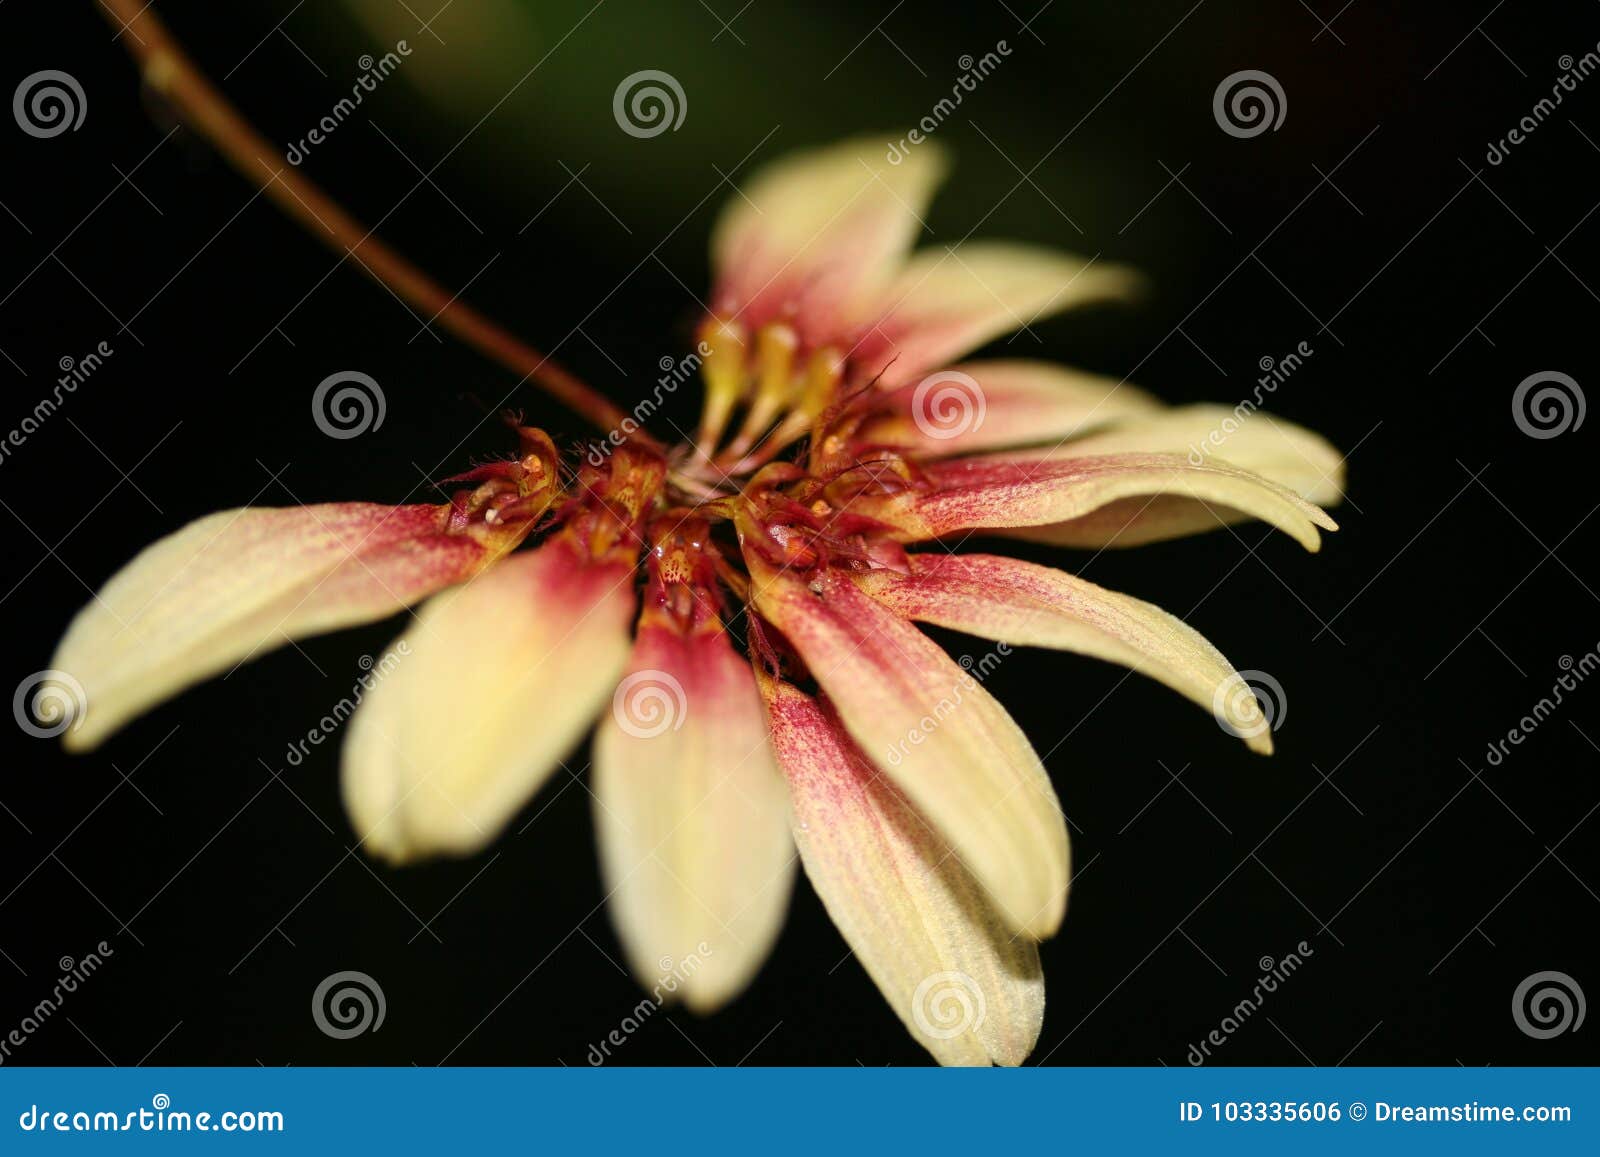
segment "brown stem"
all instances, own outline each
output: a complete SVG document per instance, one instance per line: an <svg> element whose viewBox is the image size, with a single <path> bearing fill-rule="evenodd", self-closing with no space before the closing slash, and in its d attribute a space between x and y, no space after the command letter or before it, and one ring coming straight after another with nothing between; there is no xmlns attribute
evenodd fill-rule
<svg viewBox="0 0 1600 1157"><path fill-rule="evenodd" d="M461 301L380 240L296 168L282 162L283 153L256 130L208 80L142 0L98 0L111 18L124 29L124 41L142 68L144 80L174 105L192 127L209 140L245 178L259 186L278 206L337 252L349 252L365 271L481 353L529 379L603 430L618 430L628 414L552 360ZM638 430L631 438L659 449L655 440Z"/></svg>

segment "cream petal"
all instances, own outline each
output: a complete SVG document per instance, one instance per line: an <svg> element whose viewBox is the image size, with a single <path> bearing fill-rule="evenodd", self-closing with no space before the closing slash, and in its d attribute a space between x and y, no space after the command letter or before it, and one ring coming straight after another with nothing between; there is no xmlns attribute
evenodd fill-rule
<svg viewBox="0 0 1600 1157"><path fill-rule="evenodd" d="M879 314L852 352L857 381L877 377L884 388L905 384L991 340L1068 309L1092 302L1129 298L1140 284L1137 275L1125 267L1023 244L1000 242L972 242L916 253L883 294Z"/></svg>
<svg viewBox="0 0 1600 1157"><path fill-rule="evenodd" d="M925 143L896 162L890 160L887 134L880 138L861 138L787 157L759 171L727 205L712 235L712 259L716 277L711 307L718 316L735 318L751 329L772 320L789 320L812 347L840 340L857 303L877 296L897 270L922 226L922 219L947 166L938 146Z"/></svg>
<svg viewBox="0 0 1600 1157"><path fill-rule="evenodd" d="M792 882L794 859L784 781L776 765L754 675L719 628L688 633L647 621L640 627L629 668L601 722L595 742L594 811L609 909L635 976L648 988L666 986L696 1012L710 1012L740 993L764 961L782 926Z"/></svg>
<svg viewBox="0 0 1600 1157"><path fill-rule="evenodd" d="M1253 696L1232 694L1242 678L1215 647L1184 622L1151 604L1101 587L1062 571L1014 559L987 555L930 553L910 556L911 573L903 575L881 569L856 577L857 584L875 599L902 616L1010 644L1052 647L1115 662L1158 680L1210 711L1254 712L1224 722L1253 749L1267 755L1272 750L1271 729L1265 725Z"/></svg>
<svg viewBox="0 0 1600 1157"><path fill-rule="evenodd" d="M949 844L865 758L827 707L785 683L763 678L775 745L791 791L795 837L806 872L836 926L906 1028L942 1065L1019 1065L1032 1051L1042 1026L1044 987L1037 946L1027 938L1012 934Z"/></svg>
<svg viewBox="0 0 1600 1157"><path fill-rule="evenodd" d="M351 723L343 748L342 781L346 807L368 850L396 863L435 853L468 854L486 845L533 796L562 759L580 740L609 699L628 658L630 620L636 601L629 564L594 561L565 534L530 552L510 556L469 584L431 599L393 648L403 660L369 691Z"/></svg>
<svg viewBox="0 0 1600 1157"><path fill-rule="evenodd" d="M1259 475L1322 507L1336 505L1342 500L1345 477L1345 458L1331 443L1311 430L1268 413L1202 403L1141 415L1052 449L1051 459L1130 453L1182 453L1193 465L1215 460Z"/></svg>
<svg viewBox="0 0 1600 1157"><path fill-rule="evenodd" d="M1180 455L1126 454L1061 459L1002 455L934 463L924 469L925 486L887 495L857 497L851 509L896 526L905 540L914 541L977 529L1049 528L1027 536L1084 546L1131 545L1172 534L1133 536L1125 543L1116 533L1128 527L1131 512L1148 506L1158 511L1155 529L1167 529L1178 499L1206 510L1226 507L1271 523L1312 551L1320 548L1319 526L1333 531L1338 525L1323 511L1276 483L1216 460L1196 467ZM1087 529L1081 539L1071 537L1073 519ZM1186 521L1179 521L1183 534L1199 529ZM1121 500L1121 505L1106 515L1100 511Z"/></svg>
<svg viewBox="0 0 1600 1157"><path fill-rule="evenodd" d="M233 509L204 517L149 546L115 575L73 621L58 648L51 667L68 673L83 686L88 709L62 739L70 750L89 750L138 714L187 687L291 640L383 618L442 588L466 580L521 538L504 531L447 531L448 507L427 505L392 507L359 502L280 508Z"/></svg>
<svg viewBox="0 0 1600 1157"><path fill-rule="evenodd" d="M1067 832L1059 802L1039 758L1015 722L981 685L911 624L869 599L844 575L826 569L807 580L774 568L754 552L747 551L755 607L789 640L832 701L854 740L946 837L1013 927L1038 940L1055 933L1065 911L1069 856Z"/></svg>
<svg viewBox="0 0 1600 1157"><path fill-rule="evenodd" d="M958 365L891 391L880 401L890 412L863 425L856 438L862 447L887 446L930 458L1059 441L1110 423L1158 414L1162 403L1140 389L1109 378L1043 362L1020 360L984 360Z"/></svg>

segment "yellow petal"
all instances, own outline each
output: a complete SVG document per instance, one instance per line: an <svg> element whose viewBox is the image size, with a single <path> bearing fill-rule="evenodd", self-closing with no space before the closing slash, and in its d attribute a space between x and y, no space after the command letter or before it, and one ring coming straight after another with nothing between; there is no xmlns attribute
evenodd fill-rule
<svg viewBox="0 0 1600 1157"><path fill-rule="evenodd" d="M562 535L531 552L512 555L469 584L431 599L394 647L405 659L368 694L353 718L343 749L342 783L347 812L370 852L398 862L436 853L468 854L494 838L584 735L608 700L627 661L634 595L631 568L623 562L594 562Z"/></svg>
<svg viewBox="0 0 1600 1157"><path fill-rule="evenodd" d="M1069 855L1066 824L1050 780L1029 742L1005 710L972 677L911 624L869 599L845 576L827 569L805 580L775 568L753 551L746 551L756 608L787 637L833 702L854 740L945 836L1015 929L1041 940L1057 931L1065 909Z"/></svg>
<svg viewBox="0 0 1600 1157"><path fill-rule="evenodd" d="M857 436L862 446L893 446L929 458L1040 444L1054 444L1082 432L1126 419L1141 418L1161 412L1162 404L1144 391L1111 378L1037 361L982 360L951 367L889 392L881 401L889 414L866 423Z"/></svg>
<svg viewBox="0 0 1600 1157"><path fill-rule="evenodd" d="M1113 661L1160 681L1210 711L1257 712L1225 721L1231 731L1245 738L1251 748L1267 755L1272 749L1271 736L1253 696L1230 694L1242 678L1215 647L1191 627L1152 604L1106 589L1062 571L1000 556L933 553L910 556L911 574L902 575L884 569L857 576L857 584L878 601L904 617L1011 644L1050 647Z"/></svg>
<svg viewBox="0 0 1600 1157"><path fill-rule="evenodd" d="M712 235L712 257L716 276L711 309L721 317L735 317L749 329L776 319L793 323L807 343L816 346L843 340L858 302L876 298L899 267L919 230L929 202L947 167L939 147L925 143L897 162L890 159L887 134L799 153L763 168L729 201Z"/></svg>
<svg viewBox="0 0 1600 1157"><path fill-rule="evenodd" d="M668 983L697 1012L710 1012L742 991L768 954L785 916L795 860L789 831L786 791L774 759L760 698L748 663L735 653L721 629L685 634L663 625L641 624L629 668L601 722L595 742L594 811L609 909L634 974L647 987Z"/></svg>
<svg viewBox="0 0 1600 1157"><path fill-rule="evenodd" d="M950 248L931 249L914 255L882 297L881 315L853 353L861 380L882 374L878 383L886 388L911 381L993 339L1022 328L1038 320L1090 302L1125 299L1135 291L1139 278L1127 268L1029 245L1000 242L969 242Z"/></svg>
<svg viewBox="0 0 1600 1157"><path fill-rule="evenodd" d="M74 677L83 686L88 709L62 739L71 750L91 749L131 718L189 686L293 639L383 618L448 585L465 580L516 542L495 531L493 538L446 530L448 507L340 503L280 509L255 508L224 511L200 519L148 547L117 573L76 617L59 646L51 666Z"/></svg>
<svg viewBox="0 0 1600 1157"><path fill-rule="evenodd" d="M1193 466L1218 460L1266 478L1320 506L1337 505L1342 498L1345 475L1344 456L1325 439L1309 429L1262 411L1251 411L1215 405L1194 405L1133 417L1115 426L1063 444L1052 451L1051 458L1094 456L1131 452L1184 454Z"/></svg>
<svg viewBox="0 0 1600 1157"><path fill-rule="evenodd" d="M1044 988L1037 947L1030 939L1012 934L949 844L861 754L829 709L785 683L763 679L775 743L792 794L795 838L808 876L838 929L907 1029L942 1065L1019 1065L1033 1049L1042 1026Z"/></svg>

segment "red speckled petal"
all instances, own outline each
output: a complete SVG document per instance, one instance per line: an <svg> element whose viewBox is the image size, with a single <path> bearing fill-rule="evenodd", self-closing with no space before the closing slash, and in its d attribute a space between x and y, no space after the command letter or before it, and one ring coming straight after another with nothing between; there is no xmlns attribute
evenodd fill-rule
<svg viewBox="0 0 1600 1157"><path fill-rule="evenodd" d="M533 551L510 556L467 584L431 599L391 649L400 660L366 695L348 729L343 751L342 779L346 808L368 851L397 863L434 854L470 854L494 838L583 737L610 697L628 657L630 624L637 601L629 562L595 562L564 533Z"/></svg>
<svg viewBox="0 0 1600 1157"><path fill-rule="evenodd" d="M713 233L712 250L715 284L711 301L713 312L751 329L778 320L794 325L804 343L814 348L835 343L846 349L861 306L881 294L909 250L946 166L940 149L931 143L918 147L897 164L887 159L887 137L858 139L788 157L759 171L728 204Z"/></svg>
<svg viewBox="0 0 1600 1157"><path fill-rule="evenodd" d="M1259 476L1216 460L1196 466L1180 455L1130 453L1091 457L1030 457L1010 455L955 460L931 464L925 471L927 486L886 496L857 498L852 509L897 526L906 542L971 530L1045 527L1080 519L1122 500L1115 514L1126 524L1127 499L1145 502L1164 497L1261 518L1289 534L1312 552L1320 548L1319 526L1333 531L1338 526L1326 513L1289 490ZM1098 526L1114 539L1113 526Z"/></svg>
<svg viewBox="0 0 1600 1157"><path fill-rule="evenodd" d="M904 795L865 758L829 708L785 683L763 678L774 743L792 795L795 839L808 876L841 933L906 1028L942 1065L1020 1065L1034 1047L1043 1022L1044 988L1037 946L1025 937L1013 935L947 841L915 811Z"/></svg>
<svg viewBox="0 0 1600 1157"><path fill-rule="evenodd" d="M792 883L794 859L785 787L772 753L766 720L751 669L719 628L689 632L646 621L639 629L628 670L601 721L595 742L594 811L609 909L634 974L648 990L667 984L696 1012L710 1012L741 992L765 959L781 927Z"/></svg>
<svg viewBox="0 0 1600 1157"><path fill-rule="evenodd" d="M1028 740L1008 714L980 684L915 627L868 597L844 574L824 570L808 580L775 568L748 551L756 608L787 637L833 702L852 737L948 840L1015 929L1039 940L1056 932L1065 910L1069 853L1065 821L1050 780Z"/></svg>
<svg viewBox="0 0 1600 1157"><path fill-rule="evenodd" d="M1271 733L1252 695L1233 694L1242 679L1219 651L1194 629L1157 607L1058 570L1001 556L934 553L910 556L911 574L877 571L857 577L858 585L885 606L905 617L1011 644L1057 648L1118 663L1162 682L1208 710L1223 714L1227 727L1264 755L1272 750ZM1254 710L1254 715L1227 716Z"/></svg>
<svg viewBox="0 0 1600 1157"><path fill-rule="evenodd" d="M448 507L427 505L395 507L361 503L338 503L279 509L253 508L225 511L202 518L145 549L112 578L72 623L51 663L83 686L88 708L62 739L71 750L91 749L129 719L191 685L293 639L384 618L442 588L469 578L521 537L446 531Z"/></svg>

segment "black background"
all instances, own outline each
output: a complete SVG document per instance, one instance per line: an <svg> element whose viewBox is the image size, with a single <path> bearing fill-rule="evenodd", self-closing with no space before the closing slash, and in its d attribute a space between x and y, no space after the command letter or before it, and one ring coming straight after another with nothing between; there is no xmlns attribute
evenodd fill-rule
<svg viewBox="0 0 1600 1157"><path fill-rule="evenodd" d="M915 121L955 82L959 58L1006 40L1013 54L937 133L959 160L925 243L977 234L1037 240L1139 264L1154 286L1144 304L1047 322L1003 348L1131 378L1175 402L1246 397L1260 361L1308 342L1315 352L1268 404L1349 452L1350 499L1319 556L1259 527L1092 558L1084 574L1182 614L1243 667L1271 672L1289 707L1274 759L1255 759L1192 705L1109 666L1052 654L1014 655L989 682L1046 758L1073 823L1078 876L1064 932L1044 949L1050 997L1037 1063L1177 1064L1254 986L1259 963L1308 942L1315 955L1215 1056L1223 1064L1593 1063L1598 1026L1539 1041L1517 1030L1510 999L1523 977L1554 968L1596 995L1598 686L1584 685L1497 768L1484 755L1599 638L1594 418L1557 438L1528 438L1512 419L1516 384L1550 369L1600 387L1600 78L1587 81L1497 167L1484 156L1600 37L1600 8L1589 4L1164 3L1086 4L781 4L698 2L527 5L538 43L504 42L494 66L462 58L484 5L455 0L435 42L402 7L363 25L339 4L158 4L212 77L276 140L298 137L349 87L357 57L409 34L417 55L309 160L306 171L440 279L622 401L644 396L661 357L685 353L708 278L704 238L733 181L794 147ZM286 745L329 707L399 628L393 621L288 647L158 709L85 758L7 726L0 786L0 1033L50 992L58 961L108 940L116 955L6 1063L582 1063L639 1000L603 911L584 788L559 775L512 834L475 859L393 872L359 857L338 803L334 747L287 767ZM14 428L53 387L57 362L109 341L114 356L0 466L4 687L44 668L69 617L136 549L207 511L250 503L422 500L432 479L509 448L492 415L506 403L566 438L585 429L551 402L421 320L277 212L154 101L93 4L13 0L0 9L0 88L45 67L70 71L88 94L83 128L41 141L0 123L1 427ZM621 1064L925 1064L801 880L778 949L748 993L715 1017L663 1013L613 1051ZM617 80L644 67L672 71L689 95L683 129L646 141L619 132L608 103ZM388 998L382 1030L342 1042L319 1033L307 1008L318 981L343 968L371 973ZM382 429L334 443L311 422L311 389L345 368L374 375L388 397ZM1288 96L1283 126L1249 140L1223 134L1210 107L1219 80L1247 67L1271 72ZM685 390L667 416L688 426L696 400Z"/></svg>

